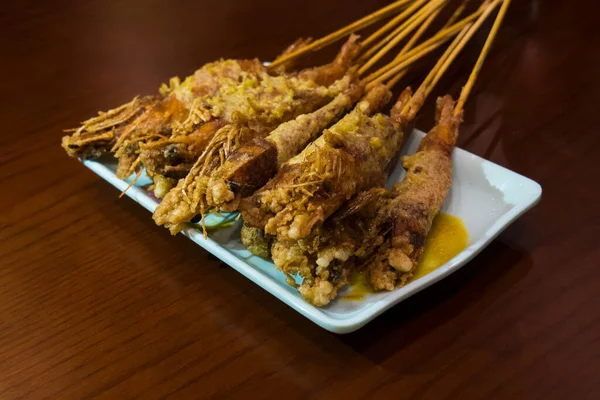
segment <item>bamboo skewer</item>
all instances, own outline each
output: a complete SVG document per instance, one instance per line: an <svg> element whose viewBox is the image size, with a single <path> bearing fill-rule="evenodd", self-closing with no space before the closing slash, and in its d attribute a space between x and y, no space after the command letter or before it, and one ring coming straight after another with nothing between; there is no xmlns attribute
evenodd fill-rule
<svg viewBox="0 0 600 400"><path fill-rule="evenodd" d="M470 2L472 0L464 0L457 8L449 19L443 27L444 28L445 28L453 24L458 18L465 10L467 6ZM489 0L487 0L481 5L483 6Z"/></svg>
<svg viewBox="0 0 600 400"><path fill-rule="evenodd" d="M377 39L382 34L380 31L393 23L394 26L407 18L429 0L417 0L410 6L400 14L389 22L385 26L365 40L362 44L365 48ZM378 43L359 57L359 62L364 62L378 50L397 35L406 25L409 21L397 27L389 34Z"/></svg>
<svg viewBox="0 0 600 400"><path fill-rule="evenodd" d="M440 8L428 17L425 21L419 28L394 59L397 60L401 59L404 54L411 49L429 27L435 19L438 16L442 9Z"/></svg>
<svg viewBox="0 0 600 400"><path fill-rule="evenodd" d="M429 16L427 20L423 23L394 59L394 61L400 60L409 50L413 48L415 44L429 27L441 11L441 8ZM395 77L390 80L387 84L389 88L393 87L406 73L408 69L402 69Z"/></svg>
<svg viewBox="0 0 600 400"><path fill-rule="evenodd" d="M485 42L482 50L479 56L475 66L462 90L456 106L454 112L456 114L460 113L473 87L478 75L496 36L510 4L510 0L503 0L503 3L496 18L489 34Z"/></svg>
<svg viewBox="0 0 600 400"><path fill-rule="evenodd" d="M402 62L383 76L371 82L367 82L366 89L368 90L376 85L385 81L390 78L394 79L393 78L397 76L396 74L403 74L403 71L411 64L417 61L428 54L432 51L436 49L441 43L436 43L429 46L421 50L415 54L411 54L402 60Z"/></svg>
<svg viewBox="0 0 600 400"><path fill-rule="evenodd" d="M369 45L398 24L406 19L412 12L415 5L420 2L418 1L406 9L401 13L388 22L382 27L372 34L362 42L362 47L368 47Z"/></svg>
<svg viewBox="0 0 600 400"><path fill-rule="evenodd" d="M268 68L271 69L301 55L310 51L315 51L320 49L329 44L333 43L358 30L366 27L394 13L413 0L399 0L391 4L336 31L322 38L315 41L304 47L280 57L270 64Z"/></svg>
<svg viewBox="0 0 600 400"><path fill-rule="evenodd" d="M471 22L481 15L485 11L485 7L481 6L480 9L456 23L440 31L435 35L406 53L399 59L393 61L367 76L364 80L370 84L376 80L379 81L386 79L395 74L399 71L399 65L403 64L404 60L422 51L435 43L436 47L448 40Z"/></svg>
<svg viewBox="0 0 600 400"><path fill-rule="evenodd" d="M449 0L432 0L408 20L406 24L400 27L401 29L395 31L396 35L361 67L357 73L361 75L370 68L411 32L431 14Z"/></svg>
<svg viewBox="0 0 600 400"><path fill-rule="evenodd" d="M480 17L470 26L463 29L464 34L460 40L455 40L456 44L453 48L451 54L443 60L440 66L433 76L430 86L427 89L427 95L430 93L433 87L439 80L448 68L452 62L462 50L492 12L503 0L495 0L485 7L487 7Z"/></svg>
<svg viewBox="0 0 600 400"><path fill-rule="evenodd" d="M427 96L430 94L433 88L462 49L461 44L466 44L470 37L467 36L469 32L473 27L473 25L466 27L461 31L450 45L444 55L439 59L437 64L431 71L424 81L421 90Z"/></svg>
<svg viewBox="0 0 600 400"><path fill-rule="evenodd" d="M413 47L415 43L419 40L422 35L429 27L441 11L443 9L439 9L426 20L401 51L396 57L394 61L400 60L405 53ZM452 25L464 11L466 7L471 0L464 0L444 25L442 29L446 28ZM389 81L387 85L392 88L406 73L408 70L404 69L396 75L393 79Z"/></svg>
<svg viewBox="0 0 600 400"><path fill-rule="evenodd" d="M459 34L453 41L424 80L413 97L402 110L402 114L410 118L415 113L419 110L417 108L421 105L450 65L490 14L502 0L495 0L489 5L484 4L485 8L481 14L475 22L464 27Z"/></svg>
<svg viewBox="0 0 600 400"><path fill-rule="evenodd" d="M453 31L449 31L448 35L440 40L438 43L434 43L424 48L420 47L417 52L411 52L406 58L405 54L407 54L443 9L439 9L432 13L428 18L415 33L402 49L394 60L393 62L401 60L400 67L395 69L396 75L393 72L388 74L380 80L366 85L366 89L369 89L378 83L382 83L389 78L391 78L385 85L391 89L406 73L409 66L429 53L443 43L452 37ZM460 14L456 12L453 15L445 25L446 26L453 21ZM366 83L366 80L362 82ZM466 0L467 2L471 0Z"/></svg>
<svg viewBox="0 0 600 400"><path fill-rule="evenodd" d="M421 26L418 30L399 53L394 60L396 61L401 59L404 54L413 47L416 42L429 27L442 10L442 8L440 8L429 17ZM458 18L462 13L468 4L472 0L464 0L458 8L454 12L442 28L442 30L452 25Z"/></svg>
<svg viewBox="0 0 600 400"><path fill-rule="evenodd" d="M413 62L425 56L453 37L457 33L458 29L457 29L446 36L436 40L435 41L429 40L416 47L407 53L399 60L395 60L383 67L363 80L367 85L367 87L371 87L397 74L401 71L406 68L408 60L413 60Z"/></svg>
<svg viewBox="0 0 600 400"><path fill-rule="evenodd" d="M367 91L377 84L381 83L386 85L390 89L404 76L410 66L423 57L428 54L436 48L442 43L436 43L429 46L420 50L420 51L415 53L411 52L407 57L403 57L400 67L396 69L396 74L392 73L385 74L387 75L381 79L378 79L377 82L369 82L363 81L363 84L365 84L365 89ZM444 40L445 42L451 38L449 37ZM386 84L385 81L389 79Z"/></svg>
<svg viewBox="0 0 600 400"><path fill-rule="evenodd" d="M416 52L429 45L436 42L440 44L444 42L459 32L463 28L482 14L485 9L486 8L482 7L480 9L462 20L440 31L435 35L412 50L411 53L405 55L404 57L408 57L412 52ZM379 70L371 74L366 79L371 82L372 80L393 68L399 63L401 62L402 58L401 58L383 67Z"/></svg>

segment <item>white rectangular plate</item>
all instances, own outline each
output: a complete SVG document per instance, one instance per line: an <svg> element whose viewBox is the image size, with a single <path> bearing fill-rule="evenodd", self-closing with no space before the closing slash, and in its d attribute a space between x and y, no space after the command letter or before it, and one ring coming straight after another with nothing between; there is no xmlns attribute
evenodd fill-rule
<svg viewBox="0 0 600 400"><path fill-rule="evenodd" d="M452 187L442 211L460 218L469 232L469 245L459 254L441 267L395 291L369 294L361 301L336 300L324 308L314 307L303 300L296 290L286 284L284 275L274 268L271 262L253 255L243 247L239 238L240 221L229 227L216 230L205 240L200 230L191 225L183 231L186 236L291 307L323 328L336 333L347 333L358 329L392 306L454 272L470 260L492 241L496 236L517 218L537 203L541 196L541 188L539 184L514 172L460 149L453 151L454 177ZM119 180L115 175L116 163L114 159L86 160L83 164L120 190L124 190L130 181ZM143 188L149 184L148 177L143 177L125 194L153 213L158 201ZM401 154L414 154L424 134L419 131L412 131ZM389 185L397 182L404 174L399 162L389 179ZM218 223L221 217L208 216L208 225Z"/></svg>

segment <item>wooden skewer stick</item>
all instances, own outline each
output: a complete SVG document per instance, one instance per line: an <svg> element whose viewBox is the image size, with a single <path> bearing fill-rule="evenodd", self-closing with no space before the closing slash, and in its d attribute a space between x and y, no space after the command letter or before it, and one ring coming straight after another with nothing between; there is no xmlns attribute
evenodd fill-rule
<svg viewBox="0 0 600 400"><path fill-rule="evenodd" d="M430 94L434 87L449 67L454 60L466 45L487 18L495 8L502 0L494 0L492 3L491 0L486 0L480 7L483 11L476 21L464 27L459 34L451 44L442 57L438 61L423 83L421 89L426 97Z"/></svg>
<svg viewBox="0 0 600 400"><path fill-rule="evenodd" d="M431 72L422 83L422 90L426 97L430 94L434 87L450 65L454 60L462 48L460 47L461 43L467 43L468 39L467 35L473 26L473 25L464 28L450 45L444 54Z"/></svg>
<svg viewBox="0 0 600 400"><path fill-rule="evenodd" d="M411 64L415 62L431 52L441 45L441 41L440 43L435 43L428 46L413 54L412 52L405 58L394 68L390 70L384 75L366 84L366 89L368 90L378 84L383 82L389 78L393 78L397 74L402 71Z"/></svg>
<svg viewBox="0 0 600 400"><path fill-rule="evenodd" d="M404 59L409 57L434 43L442 44L482 14L485 9L483 6L481 8L467 17L451 26L440 31L435 35L429 39L405 54L402 58L395 60L376 71L365 78L364 81L370 83L376 79L383 80L398 72L397 66L402 63Z"/></svg>
<svg viewBox="0 0 600 400"><path fill-rule="evenodd" d="M441 10L441 9L435 13L423 24L419 30L407 44L407 45L397 56L394 60L400 60L406 48L410 49L414 44L426 30L437 16ZM448 27L452 25L458 18L463 12L468 4L472 0L464 0L458 8L454 12L442 28L443 29ZM394 86L406 73L408 69L405 69L399 73L391 80L387 84L390 88Z"/></svg>
<svg viewBox="0 0 600 400"><path fill-rule="evenodd" d="M405 53L411 49L424 33L430 26L437 16L438 16L442 9L440 8L428 17L425 21L419 28L394 59L396 61L402 58Z"/></svg>
<svg viewBox="0 0 600 400"><path fill-rule="evenodd" d="M471 22L463 27L459 34L451 44L444 54L440 58L430 73L423 82L423 88L429 87L427 94L428 95L446 70L458 54L470 39L487 17L493 10L498 3L492 6L492 0L484 0L480 6L476 13L479 13L478 20ZM458 10L451 17L450 19L456 18ZM471 32L470 36L465 39L465 36ZM485 16L482 15L487 12Z"/></svg>
<svg viewBox="0 0 600 400"><path fill-rule="evenodd" d="M453 24L464 11L471 0L463 0L463 1L458 8L457 6L457 8L449 19L443 27L444 28L445 28ZM482 5L489 1L486 0Z"/></svg>
<svg viewBox="0 0 600 400"><path fill-rule="evenodd" d="M408 67L419 59L423 57L436 48L446 40L447 40L452 36L450 36L436 44L426 47L410 56L407 58L402 57L414 46L416 42L422 35L441 11L441 9L439 9L428 18L415 33L399 53L399 54L394 61L401 60L402 58L402 62L399 68L396 68L394 72L400 71L387 82L386 85L390 90L408 71ZM392 73L380 81L365 85L367 90L392 75Z"/></svg>
<svg viewBox="0 0 600 400"><path fill-rule="evenodd" d="M390 88L406 73L407 67L414 63L428 54L434 50L441 45L441 43L437 43L429 46L423 49L418 53L406 59L394 69L389 71L389 73L376 80L367 84L365 88L370 88L378 84L383 82L387 79L391 77L392 79L386 84Z"/></svg>
<svg viewBox="0 0 600 400"><path fill-rule="evenodd" d="M394 61L400 60L415 44L429 27L435 19L438 16L442 9L440 9L431 14L428 18L419 28L395 58ZM406 73L408 69L403 69L387 83L388 88L392 88Z"/></svg>
<svg viewBox="0 0 600 400"><path fill-rule="evenodd" d="M432 38L421 44L405 54L401 59L392 61L392 62L384 66L379 70L373 73L363 80L368 83L369 85L373 85L388 79L406 67L406 60L416 55L420 58L428 54L453 37L460 30L460 26L456 26L443 37L432 40Z"/></svg>
<svg viewBox="0 0 600 400"><path fill-rule="evenodd" d="M277 59L269 65L269 69L274 68L290 60L310 51L315 51L320 49L329 44L333 43L354 32L370 25L392 14L403 7L404 5L413 0L399 0L391 4L336 31L320 39L315 41L310 44L295 51L287 54Z"/></svg>
<svg viewBox="0 0 600 400"><path fill-rule="evenodd" d="M435 12L422 24L418 30L409 41L405 46L399 53L394 60L396 61L401 59L404 54L413 47L418 40L429 27L442 10L444 8L442 7ZM468 4L472 0L464 0L458 8L454 12L442 28L442 30L452 25L458 18L462 13Z"/></svg>
<svg viewBox="0 0 600 400"><path fill-rule="evenodd" d="M394 60L396 61L401 59L406 52L411 49L429 27L441 11L443 9L439 9L426 20L401 51ZM471 0L464 0L458 8L454 12L442 28L443 29L453 24L464 11ZM406 73L408 69L404 69L387 83L388 88L392 88Z"/></svg>
<svg viewBox="0 0 600 400"><path fill-rule="evenodd" d="M415 9L422 6L428 0L422 0L414 3L411 9L414 15L411 18L395 29L385 37L366 51L361 56L358 60L358 64L363 64L376 54L384 46L404 31L409 24L414 20L415 16L418 17L422 11L422 9L415 13L414 14Z"/></svg>
<svg viewBox="0 0 600 400"><path fill-rule="evenodd" d="M396 65L401 62L402 59L409 56L432 43L438 42L438 44L441 44L457 33L480 15L486 9L482 6L480 9L462 20L447 28L441 30L435 35L415 48L409 53L386 65L379 70L369 75L366 79L367 81L371 81L376 78L391 70L397 71ZM387 77L381 79L386 79L391 75L386 75Z"/></svg>
<svg viewBox="0 0 600 400"><path fill-rule="evenodd" d="M422 83L417 91L403 109L402 114L410 119L418 110L439 80L446 71L450 65L490 14L502 0L495 0L489 5L483 4L486 8L475 22L466 26L454 40L441 57Z"/></svg>
<svg viewBox="0 0 600 400"><path fill-rule="evenodd" d="M398 34L391 40L372 57L359 69L358 74L361 75L370 68L411 32L431 14L441 7L447 0L432 0L414 15Z"/></svg>
<svg viewBox="0 0 600 400"><path fill-rule="evenodd" d="M378 31L369 37L362 43L363 49L365 49L381 35L380 31L388 25L394 22L394 26L414 14L416 10L429 0L417 0L409 7ZM359 63L363 63L371 57L377 51L401 32L410 21L410 20L397 27L377 44L367 50L359 59Z"/></svg>
<svg viewBox="0 0 600 400"><path fill-rule="evenodd" d="M510 0L503 0L503 3L488 36L474 68L467 82L463 88L454 111L455 114L460 113L473 87L478 75L500 27L510 4Z"/></svg>
<svg viewBox="0 0 600 400"><path fill-rule="evenodd" d="M489 16L503 0L494 0L491 4L487 5L485 10L479 18L469 27L464 29L464 36L459 40L454 40L457 42L452 51L442 62L440 66L431 80L429 85L426 90L426 96L430 93L439 80L457 56Z"/></svg>
<svg viewBox="0 0 600 400"><path fill-rule="evenodd" d="M362 46L365 48L375 41L381 36L396 26L401 22L405 20L416 8L415 4L421 3L417 0L414 4L407 8L401 13L388 22L382 27L372 34L362 42Z"/></svg>

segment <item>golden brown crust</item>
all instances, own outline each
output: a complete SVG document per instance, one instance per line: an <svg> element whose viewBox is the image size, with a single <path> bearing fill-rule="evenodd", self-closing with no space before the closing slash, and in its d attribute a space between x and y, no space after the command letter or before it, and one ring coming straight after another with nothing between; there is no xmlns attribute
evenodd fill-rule
<svg viewBox="0 0 600 400"><path fill-rule="evenodd" d="M328 86L332 84L343 77L353 65L357 58L361 50L360 41L360 36L352 34L348 39L343 46L333 62L322 66L304 70L298 74L299 79L309 80L323 86Z"/></svg>
<svg viewBox="0 0 600 400"><path fill-rule="evenodd" d="M394 198L381 212L388 214L393 225L389 239L381 246L368 264L370 281L374 288L382 290L389 290L399 284L403 284L412 274L423 252L424 243L434 218L438 213L450 189L452 181L452 169L451 152L456 142L459 127L462 120L462 113L454 116L454 102L448 95L437 100L437 124L421 142L418 152L402 159L406 174L404 180L396 185Z"/></svg>
<svg viewBox="0 0 600 400"><path fill-rule="evenodd" d="M197 215L203 215L208 208L206 195L211 175L238 149L255 138L266 136L272 129L289 120L323 105L348 87L350 80L341 80L329 87L316 86L311 82L302 81L294 77L282 76L273 77L262 73L257 79L250 78L239 85L233 85L221 89L220 95L205 99L206 104L211 104L210 110L213 116L229 122L216 132L209 143L188 173L164 199L155 210L154 217L156 223L168 227L174 234L180 229L183 223L188 222ZM221 184L217 189L225 189Z"/></svg>
<svg viewBox="0 0 600 400"><path fill-rule="evenodd" d="M453 115L454 102L448 96L438 100L438 117L437 124L421 143L418 153L403 158L403 164L407 171L405 178L391 189L375 188L360 193L350 201L309 236L297 241L279 241L271 248L275 266L288 274L300 274L307 282L301 292L310 303L323 306L336 296L338 287L329 277L345 276L354 269L366 268L368 281L376 290L391 290L409 280L422 253L425 239L431 227L432 220L439 211L451 185L452 177L451 151L455 143L462 115Z"/></svg>
<svg viewBox="0 0 600 400"><path fill-rule="evenodd" d="M362 92L362 86L352 84L348 89L334 98L331 102L311 113L301 115L295 119L282 124L265 138L256 143L251 142L235 151L222 166L212 174L207 193L207 202L210 207L214 207L222 211L230 211L237 210L240 198L250 195L265 184L277 171L282 164L297 154L313 139L334 121L356 101ZM347 77L343 78L349 82L351 78ZM270 147L275 151L266 151Z"/></svg>
<svg viewBox="0 0 600 400"><path fill-rule="evenodd" d="M277 147L269 141L260 137L254 139L234 152L225 162L222 166L217 169L210 179L206 195L208 205L218 206L221 211L236 211L240 198L251 194L262 186L277 170L277 160L278 156Z"/></svg>
<svg viewBox="0 0 600 400"><path fill-rule="evenodd" d="M130 122L142 116L158 102L160 101L160 97L156 96L147 96L139 98L135 98L131 102L109 111L101 113L96 117L90 119L82 123L81 127L75 130L73 134L62 137L62 146L70 157L79 157L84 159L91 158L96 158L109 151L124 131Z"/></svg>
<svg viewBox="0 0 600 400"><path fill-rule="evenodd" d="M217 96L224 87L238 85L243 81L264 73L266 69L258 59L250 60L223 60L207 64L180 83L178 79L173 80L169 89L163 89L166 97L140 118L132 122L113 148L115 155L119 160L119 170L123 174L118 176L123 178L135 171L133 160L138 161L136 165L141 165L137 158L149 160L158 152L177 153L176 159L183 159L182 163L161 163L169 157L156 159L146 167L150 175L158 174L165 175L167 166L173 168L172 175L185 174L193 164L194 160L209 142L223 122L215 122L216 118L210 112L211 104L206 104L202 100ZM208 121L220 126L204 126Z"/></svg>
<svg viewBox="0 0 600 400"><path fill-rule="evenodd" d="M364 99L352 111L299 154L284 165L276 177L250 199L242 202L240 208L247 223L252 226L264 228L266 233L277 235L279 239L299 239L307 236L330 216L347 200L355 194L370 187L383 185L389 163L402 143L403 129L382 115L369 116L389 100L390 92L383 86L378 86L367 94Z"/></svg>
<svg viewBox="0 0 600 400"><path fill-rule="evenodd" d="M171 137L168 144L157 142L141 143L139 156L149 175L162 175L169 178L178 179L185 177L197 159L198 155L203 151L219 129L223 127L223 120L212 120L201 125L187 136L183 136Z"/></svg>

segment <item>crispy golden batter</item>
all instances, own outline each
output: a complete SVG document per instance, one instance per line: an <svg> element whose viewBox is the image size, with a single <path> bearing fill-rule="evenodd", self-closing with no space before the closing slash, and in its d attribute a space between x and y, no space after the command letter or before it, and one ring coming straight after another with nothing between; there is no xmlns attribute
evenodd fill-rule
<svg viewBox="0 0 600 400"><path fill-rule="evenodd" d="M319 85L328 86L337 80L342 78L354 64L361 50L360 39L360 35L352 34L343 46L333 62L325 65L304 70L298 73L298 77L303 80L308 80L314 82Z"/></svg>
<svg viewBox="0 0 600 400"><path fill-rule="evenodd" d="M247 225L264 228L266 233L278 236L280 240L290 239L297 240L307 236L341 206L347 200L355 194L370 187L383 185L389 164L402 144L404 123L398 119L386 117L380 114L370 116L390 99L390 91L384 86L378 86L367 94L365 100L360 102L353 110L301 153L284 164L277 175L262 189L250 198L245 199L239 205ZM399 102L404 102L410 95L409 90L400 97Z"/></svg>
<svg viewBox="0 0 600 400"><path fill-rule="evenodd" d="M390 190L375 188L358 194L310 236L297 241L277 241L271 248L272 256L276 267L289 275L298 273L305 279L299 289L306 300L318 306L325 305L337 295L337 290L347 283L346 277L350 271L356 268L367 268L369 282L377 290L390 290L405 283L410 277L422 253L425 239L451 185L452 177L451 153L457 137L461 116L453 116L454 103L449 96L438 99L437 112L437 126L428 133L415 154L403 158L403 164L406 169L406 177Z"/></svg>
<svg viewBox="0 0 600 400"><path fill-rule="evenodd" d="M367 264L370 283L377 289L391 290L399 284L403 284L412 274L423 252L423 246L433 220L438 213L450 189L452 181L452 168L451 153L456 141L460 124L462 120L462 113L454 116L454 102L449 95L437 100L437 124L427 135L420 144L418 152L412 155L404 157L402 161L406 172L405 179L394 187L395 195L383 212L388 215L393 224L389 235L373 257Z"/></svg>
<svg viewBox="0 0 600 400"><path fill-rule="evenodd" d="M312 140L342 115L359 98L362 91L362 85L350 85L350 87L340 94L329 103L312 113L302 115L291 121L282 124L265 138L257 138L236 150L211 176L207 191L207 202L210 207L216 208L220 211L233 211L237 210L240 198L251 194L265 184L276 172L282 164L300 152Z"/></svg>
<svg viewBox="0 0 600 400"><path fill-rule="evenodd" d="M149 111L129 124L126 130L112 149L119 160L117 176L124 179L141 165L141 158L149 161L158 146L152 145L145 147L147 143L160 142L167 154L162 153L164 159L173 158L177 161L184 160L190 165L194 163L194 157L210 140L218 127L218 123L204 127L205 123L214 119L210 109L202 102L205 98L217 95L223 88L237 85L246 80L252 79L260 73L266 73L265 68L258 59L252 60L223 60L207 64L180 83L178 79L172 79L169 87L164 86L160 89L166 96ZM166 175L164 170L148 169L149 175L159 174ZM163 165L156 160L151 166ZM151 154L140 156L147 149ZM177 171L171 172L176 177Z"/></svg>
<svg viewBox="0 0 600 400"><path fill-rule="evenodd" d="M144 164L151 176L157 174L176 179L185 176L219 129L203 129L202 124L208 121L219 121L219 128L232 123L245 125L262 137L272 130L282 121L286 121L299 114L286 109L290 99L281 96L300 98L310 96L308 92L319 86L328 87L345 75L356 57L360 48L357 35L353 35L342 48L335 60L331 63L323 66L294 73L284 73L293 66L293 62L284 64L274 71L257 70L245 75L245 80L224 82L209 95L198 99L189 110L189 118L166 140L161 140L141 146L141 161L154 159L149 168ZM299 40L286 49L284 54L306 45L310 40Z"/></svg>
<svg viewBox="0 0 600 400"><path fill-rule="evenodd" d="M181 224L188 222L197 215L203 215L206 205L205 196L211 174L237 149L242 145L257 137L263 137L280 124L297 116L311 111L329 101L347 88L350 83L349 79L342 79L329 87L317 86L309 81L300 80L294 77L271 76L265 74L260 76L260 81L244 82L240 85L222 90L219 98L209 100L213 106L210 110L223 119L231 122L219 129L215 134L188 174L167 194L154 213L155 222L160 225L166 225L174 234L181 229Z"/></svg>
<svg viewBox="0 0 600 400"><path fill-rule="evenodd" d="M348 88L351 82L351 78L337 79L341 73L345 74L359 51L358 37L352 36L344 46L334 62L322 68L291 75L272 76L265 72L243 79L241 83L221 86L217 95L203 97L198 103L197 108L203 112L193 112L206 123L210 119L222 121L223 126L216 131L185 177L165 197L154 213L154 219L157 224L166 226L174 234L182 228L182 224L191 220L197 215L203 216L207 207L206 193L212 173L222 165L234 151L254 138L263 138L281 124L303 114L309 113L329 102L336 96ZM150 171L151 176L156 172Z"/></svg>
<svg viewBox="0 0 600 400"><path fill-rule="evenodd" d="M91 158L97 158L109 150L124 131L128 123L138 117L144 114L161 100L159 96L146 96L139 98L137 97L130 102L115 109L104 112L100 112L98 116L83 122L81 127L77 128L71 135L62 137L62 146L70 157Z"/></svg>
<svg viewBox="0 0 600 400"><path fill-rule="evenodd" d="M357 255L364 253L368 243L380 244L383 240L375 222L377 212L389 199L389 195L384 188L373 188L367 191L362 192L330 218L310 236L296 241L292 240L285 240L274 243L271 249L272 258L276 267L289 276L298 274L304 279L298 290L306 300L317 306L324 306L337 296L337 290L347 284L347 278L349 273L353 268Z"/></svg>

